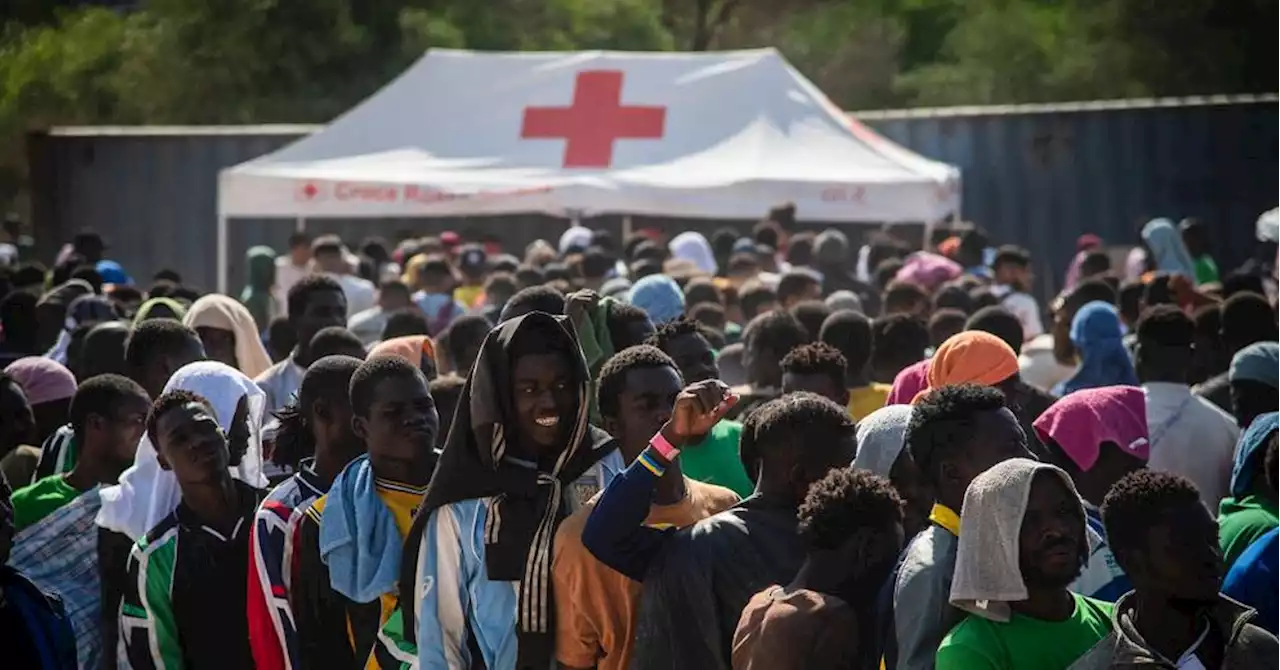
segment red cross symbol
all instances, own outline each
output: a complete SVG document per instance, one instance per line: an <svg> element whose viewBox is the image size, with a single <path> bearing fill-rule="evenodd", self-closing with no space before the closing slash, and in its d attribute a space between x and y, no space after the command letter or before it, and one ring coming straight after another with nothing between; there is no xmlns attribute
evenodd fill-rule
<svg viewBox="0 0 1280 670"><path fill-rule="evenodd" d="M620 139L658 139L664 136L666 106L621 106L620 101L623 76L622 71L596 70L577 73L572 105L565 107L529 107L524 110L521 139L565 139L563 166L569 168L608 168L612 162L614 140Z"/></svg>

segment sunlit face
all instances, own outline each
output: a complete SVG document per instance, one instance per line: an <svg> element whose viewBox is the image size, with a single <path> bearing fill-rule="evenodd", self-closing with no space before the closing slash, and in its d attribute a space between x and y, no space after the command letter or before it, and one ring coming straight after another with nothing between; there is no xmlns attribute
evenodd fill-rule
<svg viewBox="0 0 1280 670"><path fill-rule="evenodd" d="M226 437L219 425L213 410L204 403L193 401L171 408L157 419L155 433L158 460L163 469L171 470L180 484L208 484L216 481L228 471L230 456Z"/></svg>
<svg viewBox="0 0 1280 670"><path fill-rule="evenodd" d="M513 367L513 398L520 449L534 451L521 455L535 459L563 450L577 407L578 400L571 367L566 353L528 354L517 358Z"/></svg>
<svg viewBox="0 0 1280 670"><path fill-rule="evenodd" d="M1029 587L1064 588L1078 576L1088 554L1083 506L1059 474L1043 471L1035 475L1022 521L1019 539L1020 569L1024 581Z"/></svg>

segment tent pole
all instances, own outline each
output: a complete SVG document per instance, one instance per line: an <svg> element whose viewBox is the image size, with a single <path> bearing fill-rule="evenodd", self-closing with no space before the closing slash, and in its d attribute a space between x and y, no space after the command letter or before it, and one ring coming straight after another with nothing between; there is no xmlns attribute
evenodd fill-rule
<svg viewBox="0 0 1280 670"><path fill-rule="evenodd" d="M624 242L632 236L632 229L633 227L630 215L623 215L621 223L621 240Z"/></svg>
<svg viewBox="0 0 1280 670"><path fill-rule="evenodd" d="M295 221L295 232L304 232L306 229L306 217L298 217Z"/></svg>
<svg viewBox="0 0 1280 670"><path fill-rule="evenodd" d="M216 273L218 291L223 294L227 294L228 278L228 218L219 211L217 230L216 260L217 264Z"/></svg>

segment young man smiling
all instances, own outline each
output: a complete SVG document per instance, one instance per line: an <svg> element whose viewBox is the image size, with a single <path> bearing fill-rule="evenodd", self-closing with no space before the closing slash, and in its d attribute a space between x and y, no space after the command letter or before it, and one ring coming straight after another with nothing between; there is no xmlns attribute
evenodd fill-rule
<svg viewBox="0 0 1280 670"><path fill-rule="evenodd" d="M593 500L564 521L556 532L553 574L557 609L556 658L563 668L624 669L630 660L641 583L607 567L588 552L582 543L582 530L595 505ZM643 345L629 348L610 358L601 369L598 384L599 406L605 429L619 440L619 450L626 462L634 462L670 417L683 384L674 361L655 347ZM655 528L684 527L737 504L739 497L727 488L703 483L684 477L677 462L670 465L654 487L653 500L644 525Z"/></svg>
<svg viewBox="0 0 1280 670"><path fill-rule="evenodd" d="M129 581L120 610L120 629L131 666L136 669L185 667L233 670L253 668L246 621L245 583L248 578L248 537L253 515L263 492L233 478L229 469L234 458L209 400L188 391L170 391L156 400L147 421L147 434L157 449L161 468L172 471L183 495L179 507L136 543L128 561Z"/></svg>
<svg viewBox="0 0 1280 670"><path fill-rule="evenodd" d="M410 528L435 464L433 447L440 420L426 380L419 367L396 355L371 357L351 375L350 392L353 432L366 444L367 455L359 456L343 469L325 495L313 502L299 522L295 546L298 554L290 598L297 625L298 653L302 668L322 667L349 668L364 665L379 630L398 604L397 589L403 540Z"/></svg>

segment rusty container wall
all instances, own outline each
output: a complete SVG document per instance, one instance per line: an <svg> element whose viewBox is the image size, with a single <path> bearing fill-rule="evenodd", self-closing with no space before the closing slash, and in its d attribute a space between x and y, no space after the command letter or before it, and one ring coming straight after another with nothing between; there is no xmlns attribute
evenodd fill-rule
<svg viewBox="0 0 1280 670"><path fill-rule="evenodd" d="M250 126L242 127L91 127L59 128L27 136L32 198L32 219L41 258L48 259L81 228L91 228L102 234L110 246L108 257L120 262L144 287L157 269L174 268L192 285L211 290L216 286L216 233L217 179L219 171L271 152L317 130L319 126ZM497 234L513 251L542 236L554 240L568 227L567 221L540 215L520 216L418 219L309 219L305 229L312 234L337 233L352 245L371 235L393 240L404 230L423 235L453 229L475 235ZM266 244L283 253L297 222L283 219L233 219L229 225L229 289L237 293L244 282L244 255L250 246ZM620 232L620 218L615 216L594 218L590 225Z"/></svg>
<svg viewBox="0 0 1280 670"><path fill-rule="evenodd" d="M1212 227L1213 252L1223 273L1240 264L1256 249L1254 229L1257 216L1278 204L1277 108L1275 95L1240 99L1209 99L1178 101L1140 101L855 113L860 119L890 139L928 157L960 167L962 176L962 218L982 224L996 242L1021 244L1036 257L1039 294L1052 295L1059 289L1078 236L1089 231L1099 235L1110 245L1130 245L1137 241L1137 226L1151 217L1198 218Z"/></svg>

